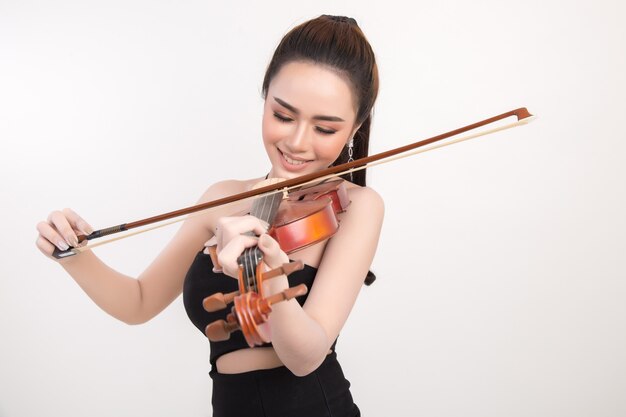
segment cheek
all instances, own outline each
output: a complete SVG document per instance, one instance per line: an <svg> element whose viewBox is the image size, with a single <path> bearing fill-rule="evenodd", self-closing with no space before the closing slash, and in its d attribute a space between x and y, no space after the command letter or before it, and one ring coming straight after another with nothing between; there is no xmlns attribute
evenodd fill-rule
<svg viewBox="0 0 626 417"><path fill-rule="evenodd" d="M278 121L271 114L271 116L263 118L262 127L262 132L263 140L266 145L269 144L275 143L280 140L284 137L289 134L290 130L289 125Z"/></svg>
<svg viewBox="0 0 626 417"><path fill-rule="evenodd" d="M264 112L264 114L262 120L262 129L263 133L268 132L271 130L272 122L267 112Z"/></svg>
<svg viewBox="0 0 626 417"><path fill-rule="evenodd" d="M271 146L278 141L279 133L273 123L264 119L262 126L262 135L264 144L266 148Z"/></svg>
<svg viewBox="0 0 626 417"><path fill-rule="evenodd" d="M265 144L267 144L271 136L270 133L270 127L266 119L266 117L263 117L262 124L262 137Z"/></svg>
<svg viewBox="0 0 626 417"><path fill-rule="evenodd" d="M345 141L342 139L329 140L317 142L315 151L318 158L328 160L332 162L338 157L344 147Z"/></svg>

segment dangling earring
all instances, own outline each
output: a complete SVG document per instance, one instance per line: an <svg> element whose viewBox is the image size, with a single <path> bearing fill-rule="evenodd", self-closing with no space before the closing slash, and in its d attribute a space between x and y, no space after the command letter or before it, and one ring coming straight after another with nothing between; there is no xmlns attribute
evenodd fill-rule
<svg viewBox="0 0 626 417"><path fill-rule="evenodd" d="M353 156L353 152L354 138L352 138L349 140L348 147L348 155L349 157L347 163L354 161ZM354 172L350 171L350 181L353 182L353 173Z"/></svg>

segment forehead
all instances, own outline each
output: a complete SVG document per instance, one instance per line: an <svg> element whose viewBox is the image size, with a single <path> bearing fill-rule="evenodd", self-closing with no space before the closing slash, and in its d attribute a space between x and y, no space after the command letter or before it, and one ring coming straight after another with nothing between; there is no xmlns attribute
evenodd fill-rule
<svg viewBox="0 0 626 417"><path fill-rule="evenodd" d="M285 64L271 81L268 91L268 100L273 101L273 97L277 97L287 102L304 113L340 116L345 120L354 119L356 115L356 105L353 98L353 93L349 83L335 71L325 66L307 62L296 61Z"/></svg>

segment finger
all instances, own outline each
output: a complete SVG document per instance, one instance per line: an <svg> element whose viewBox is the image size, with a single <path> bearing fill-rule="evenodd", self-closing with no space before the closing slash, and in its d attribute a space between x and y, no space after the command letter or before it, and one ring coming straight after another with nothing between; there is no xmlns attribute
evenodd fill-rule
<svg viewBox="0 0 626 417"><path fill-rule="evenodd" d="M209 240L204 243L204 246L212 246L216 245L217 242L217 238L218 237L214 236L209 239Z"/></svg>
<svg viewBox="0 0 626 417"><path fill-rule="evenodd" d="M54 251L55 247L56 246L51 243L45 238L43 236L39 235L36 240L36 245L41 252L45 255L50 257Z"/></svg>
<svg viewBox="0 0 626 417"><path fill-rule="evenodd" d="M62 235L57 232L49 223L45 222L41 222L37 224L37 229L41 237L48 241L50 244L55 246L61 250L67 250L69 247L69 245Z"/></svg>
<svg viewBox="0 0 626 417"><path fill-rule="evenodd" d="M78 240L75 232L71 226L68 220L62 212L58 211L54 211L48 216L48 221L58 232L63 238L67 244L74 247L78 245Z"/></svg>
<svg viewBox="0 0 626 417"><path fill-rule="evenodd" d="M237 274L239 268L237 260L246 248L257 246L258 238L244 235L239 235L233 239L219 252L218 257L219 264L222 266L223 272L232 277L237 278Z"/></svg>
<svg viewBox="0 0 626 417"><path fill-rule="evenodd" d="M204 243L205 248L204 251L205 254L209 254L208 249L209 247L216 246L217 244L217 236L213 236L213 237Z"/></svg>
<svg viewBox="0 0 626 417"><path fill-rule="evenodd" d="M267 234L264 234L259 237L258 244L259 249L263 252L263 262L271 269L277 268L283 264L289 262L289 259L287 255L280 247L277 241Z"/></svg>
<svg viewBox="0 0 626 417"><path fill-rule="evenodd" d="M218 219L218 224L223 223L221 224L237 223L235 222L247 221L258 222L263 228L267 229L269 225L267 222L255 216L247 214L248 215L230 216L225 216Z"/></svg>
<svg viewBox="0 0 626 417"><path fill-rule="evenodd" d="M234 217L223 217L218 220L216 233L219 234L218 242L226 245L226 243L236 236L249 232L252 232L258 236L266 232L268 225L267 223L253 216L249 215L248 216Z"/></svg>
<svg viewBox="0 0 626 417"><path fill-rule="evenodd" d="M72 210L68 208L61 210L68 220L71 226L76 230L80 231L82 234L87 235L91 234L94 230L85 220Z"/></svg>

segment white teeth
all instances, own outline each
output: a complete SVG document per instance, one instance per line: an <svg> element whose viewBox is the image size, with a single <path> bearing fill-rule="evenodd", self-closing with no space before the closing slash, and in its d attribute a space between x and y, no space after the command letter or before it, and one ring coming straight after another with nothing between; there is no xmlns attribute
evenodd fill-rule
<svg viewBox="0 0 626 417"><path fill-rule="evenodd" d="M291 164L294 165L300 165L304 163L305 163L305 161L295 160L292 159L287 156L288 155L282 154L286 161Z"/></svg>

